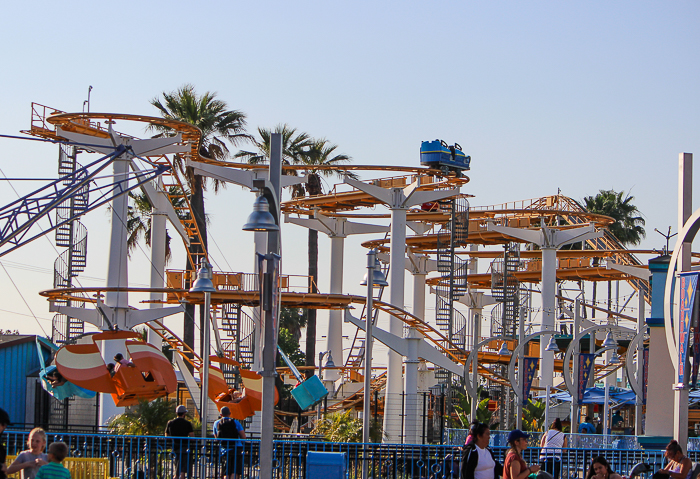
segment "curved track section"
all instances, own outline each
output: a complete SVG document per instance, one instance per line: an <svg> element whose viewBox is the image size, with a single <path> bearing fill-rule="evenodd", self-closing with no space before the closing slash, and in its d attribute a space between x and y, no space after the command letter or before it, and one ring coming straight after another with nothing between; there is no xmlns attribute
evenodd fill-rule
<svg viewBox="0 0 700 479"><path fill-rule="evenodd" d="M30 129L22 132L35 136L57 140L65 140L56 132L59 125L63 130L99 138L109 138L108 130L101 122L106 123L120 121L136 122L151 125L158 125L170 128L173 132L181 134L183 143L188 144L190 151L185 155L201 161L207 160L199 155L199 146L201 139L201 131L195 126L179 121L141 115L110 113L68 113L41 105L32 103L32 120ZM164 191L177 212L181 222L190 239L190 243L199 246L199 253L190 253L190 248L186 248L188 259L195 270L201 257L208 257L202 236L195 220L184 183L178 175L176 165L165 154L148 158L152 163L169 165L170 170L162 176ZM124 138L134 137L121 133ZM89 147L82 148L89 151Z"/></svg>

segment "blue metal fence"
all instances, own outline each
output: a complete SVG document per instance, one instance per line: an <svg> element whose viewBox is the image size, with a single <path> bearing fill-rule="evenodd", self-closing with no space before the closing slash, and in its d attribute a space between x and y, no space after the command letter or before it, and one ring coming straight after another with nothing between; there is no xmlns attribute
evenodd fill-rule
<svg viewBox="0 0 700 479"><path fill-rule="evenodd" d="M188 478L221 478L227 472L241 472L243 478L254 478L259 476L259 440L219 440L215 439L155 437L47 433L48 443L62 441L68 444L72 457L109 459L109 476L124 479L169 479L177 475L178 469L186 472ZM273 469L275 478L306 479L306 455L308 451L346 452L348 459L348 479L360 479L363 462L367 461L373 479L452 479L458 477L461 447L452 445L416 445L339 443L284 440L274 442ZM617 473L626 474L637 462L648 462L656 470L663 465L663 451L598 448L563 448L561 456L561 479L583 479L594 456L604 455ZM8 431L6 443L10 456L26 448L27 432ZM530 464L537 464L541 461L539 447L531 447L524 452L523 457ZM492 448L500 463L504 461L507 447L498 445Z"/></svg>

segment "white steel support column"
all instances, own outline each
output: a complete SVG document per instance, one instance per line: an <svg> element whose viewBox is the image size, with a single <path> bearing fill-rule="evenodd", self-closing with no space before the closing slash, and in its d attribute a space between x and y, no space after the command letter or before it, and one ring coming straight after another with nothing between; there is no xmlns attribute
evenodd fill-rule
<svg viewBox="0 0 700 479"><path fill-rule="evenodd" d="M645 312L646 304L643 293L640 289L638 292L638 308L637 331L638 334L642 332L646 329L646 319ZM638 386L638 390L642 390L644 386L644 347L642 343L636 357L636 372L637 370L636 381ZM638 394L635 404L635 435L643 435L643 411L644 407L642 398Z"/></svg>
<svg viewBox="0 0 700 479"><path fill-rule="evenodd" d="M556 284L556 271L557 267L556 250L567 244L576 243L603 236L603 231L596 231L592 223L587 226L563 230L552 229L543 224L539 231L500 226L489 223L487 227L487 231L495 231L536 244L542 251L542 262L541 291L543 312L541 332L555 332L555 306ZM554 362L553 353L545 350L551 337L551 333L540 335L540 372L541 384L546 387L547 403L545 410L545 419L546 427L550 426L549 415L549 393L553 383L553 366Z"/></svg>
<svg viewBox="0 0 700 479"><path fill-rule="evenodd" d="M151 223L151 260L150 283L150 288L164 288L164 283L166 246L166 226L167 214L162 204L163 200L167 201L167 197L161 194L158 194L154 203L152 200ZM147 339L149 343L160 349L162 346L162 338L154 330L149 328L147 331ZM151 302L149 306L152 310L162 308L163 293L151 292L150 297Z"/></svg>
<svg viewBox="0 0 700 479"><path fill-rule="evenodd" d="M343 218L334 218L328 217L316 211L313 218L298 218L285 215L285 222L294 224L324 233L329 236L331 243L330 274L330 294L343 294L344 249L344 240L348 235L378 233L390 231L388 226L350 222ZM344 364L345 359L343 353L343 312L339 310L330 310L326 339L325 351L331 351L337 364ZM337 381L342 373L337 369L330 369L325 371L324 376L328 381Z"/></svg>
<svg viewBox="0 0 700 479"><path fill-rule="evenodd" d="M111 222L110 245L108 259L107 279L106 286L111 287L128 288L127 226L128 195L121 195L113 199L111 211ZM107 318L113 324L124 324L126 320L126 312L128 308L128 291L112 291L105 293L104 304L112 308L112 312L116 317ZM106 425L111 417L122 413L123 409L116 406L110 394L100 393L99 421L101 425ZM118 353L126 354L125 350L114 341L102 343L101 352L105 363L113 362L114 355ZM119 156L113 163L113 170L114 178L125 178L129 169L129 161L125 156Z"/></svg>
<svg viewBox="0 0 700 479"><path fill-rule="evenodd" d="M678 232L682 231L686 222L692 215L692 153L680 153L679 158L678 216ZM690 368L686 367L684 381L674 385L674 438L682 445L686 445L688 438L688 402L689 394L688 381ZM686 272L691 270L691 242L683 242L676 267L676 272ZM678 328L680 312L680 306L675 306L673 319L674 325ZM675 381L678 377L678 372L681 365L677 364ZM679 340L677 346L679 351L682 346ZM675 337L679 337L677 331Z"/></svg>
<svg viewBox="0 0 700 479"><path fill-rule="evenodd" d="M330 276L330 294L341 294L343 290L344 248L345 236L330 236L331 247ZM343 330L342 326L343 320L343 310L330 310L326 338L326 351L331 351L340 364L344 364L343 345ZM340 378L340 369L328 369L324 373L328 380L333 382Z"/></svg>
<svg viewBox="0 0 700 479"><path fill-rule="evenodd" d="M416 444L420 442L419 418L420 414L417 391L418 387L419 344L423 335L413 328L410 328L405 338L407 345L407 353L405 361L405 383L404 414L405 418L404 425L404 434L402 439L402 443L409 444Z"/></svg>
<svg viewBox="0 0 700 479"><path fill-rule="evenodd" d="M476 291L470 291L465 295L460 297L457 301L465 305L469 308L469 320L473 326L472 335L472 344L475 345L482 341L481 324L483 307L496 303L492 296L486 295L482 292ZM471 366L472 370L472 384L478 384L478 356L474 356L473 362ZM472 398L470 416L471 420L475 420L478 401Z"/></svg>
<svg viewBox="0 0 700 479"><path fill-rule="evenodd" d="M541 331L555 331L555 314L556 272L557 265L556 252L556 247L542 247L542 270L541 274L542 318ZM552 335L550 334L545 334L540 336L540 385L545 387L545 393L550 392L553 385L554 363L554 353L550 351L545 351ZM547 402L545 410L545 428L550 427L549 412L550 405ZM549 394L545 395L549 398Z"/></svg>
<svg viewBox="0 0 700 479"><path fill-rule="evenodd" d="M443 190L419 191L421 182L417 181L405 187L384 188L346 177L345 182L377 199L388 206L391 212L390 265L390 303L398 308L404 309L404 262L406 231L406 211L412 206L455 196L459 194L459 189ZM401 356L393 351L388 351L387 370L387 377L383 429L386 435L384 441L389 443L396 442L400 439L401 428L402 372ZM402 336L402 326L400 320L390 317L390 334Z"/></svg>
<svg viewBox="0 0 700 479"><path fill-rule="evenodd" d="M390 295L389 303L404 310L404 293L405 281L404 260L406 240L406 208L391 208L390 267L390 277L389 281ZM401 431L403 390L402 371L402 357L392 350L387 349L387 379L385 393L385 400L383 428L390 438L399 438ZM393 316L389 316L389 333L399 337L403 335L403 323Z"/></svg>
<svg viewBox="0 0 700 479"><path fill-rule="evenodd" d="M109 138L102 138L65 131L57 126L57 131L59 135L72 141L90 144L92 150L105 154L112 153L116 145L128 144L130 148L113 161L113 174L116 181L128 181L130 170L140 171L133 159L140 156L156 156L174 153L184 153L189 151L189 145L183 144L181 134L172 137L141 140L123 137L112 129L112 122L107 122ZM50 309L92 324L103 330L114 329L128 330L139 324L183 311L181 307L143 310L130 309L128 302L128 291L106 291L104 303L98 298L95 309L51 305ZM116 189L112 201L110 242L108 260L107 287L126 289L128 285L127 229L128 196ZM109 395L100 394L100 424L105 425L109 418L120 412ZM116 353L127 354L124 344L117 341L101 344L101 353L106 363L112 362ZM150 184L146 183L140 186L154 203L155 195L149 195L154 190ZM173 215L179 225L179 220L173 212L166 209L166 214Z"/></svg>
<svg viewBox="0 0 700 479"><path fill-rule="evenodd" d="M418 346L409 346L403 364L404 370L403 395L404 402L403 409L404 424L402 442L409 444L415 444L421 442L419 422L421 415L417 381L420 362L418 357L413 352L413 347L418 351ZM408 249L404 262L405 267L413 276L413 294L412 311L415 316L421 319L425 318L426 277L428 273L437 270L437 261L430 259L427 255L414 253ZM423 337L422 333L414 328L407 328L402 335L408 344L418 344ZM418 234L423 234L427 229L421 224L406 223ZM377 256L382 261L391 262L390 256L382 253Z"/></svg>

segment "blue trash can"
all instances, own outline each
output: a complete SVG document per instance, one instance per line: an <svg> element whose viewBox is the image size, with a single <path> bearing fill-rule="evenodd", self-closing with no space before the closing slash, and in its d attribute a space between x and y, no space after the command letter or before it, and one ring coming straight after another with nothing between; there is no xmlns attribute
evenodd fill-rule
<svg viewBox="0 0 700 479"><path fill-rule="evenodd" d="M345 479L347 472L347 453L343 452L322 452L308 451L306 459L306 479Z"/></svg>

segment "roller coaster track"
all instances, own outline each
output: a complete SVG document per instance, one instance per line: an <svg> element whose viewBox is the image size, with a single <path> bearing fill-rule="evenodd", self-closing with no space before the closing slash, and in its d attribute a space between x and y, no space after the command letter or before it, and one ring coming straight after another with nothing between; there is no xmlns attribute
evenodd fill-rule
<svg viewBox="0 0 700 479"><path fill-rule="evenodd" d="M605 229L604 234L601 238L595 238L585 242L592 250L624 250L625 248L614 235ZM651 289L648 281L633 277L626 280L636 291L643 295L647 304L651 304ZM619 252L612 255L611 259L617 264L632 266L646 266L637 258L633 254L625 252ZM585 209L573 199L560 195L554 197L558 202L566 206L573 211L585 211ZM581 224L582 222L579 216L573 215L568 215L563 218L570 224Z"/></svg>
<svg viewBox="0 0 700 479"><path fill-rule="evenodd" d="M55 140L64 140L57 132L56 126L60 126L63 130L101 138L109 138L108 130L99 122L92 120L102 120L109 122L120 120L146 123L150 125L156 124L167 127L174 132L182 134L182 142L190 144L190 151L184 156L189 156L198 161L208 160L199 155L199 145L201 138L201 131L195 126L182 122L160 118L140 115L105 113L68 113L36 103L32 103L32 113L30 129L21 132L34 136ZM163 189L177 213L193 247L186 248L190 264L195 271L201 257L208 257L202 236L193 214L188 192L178 174L179 161L174 162L164 155L149 158L154 163L171 167L161 176L163 183ZM128 138L134 138L120 132L119 135ZM81 146L80 148L89 151L89 147Z"/></svg>

